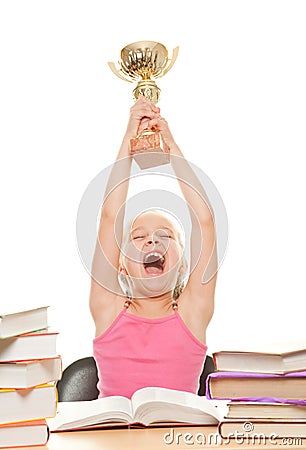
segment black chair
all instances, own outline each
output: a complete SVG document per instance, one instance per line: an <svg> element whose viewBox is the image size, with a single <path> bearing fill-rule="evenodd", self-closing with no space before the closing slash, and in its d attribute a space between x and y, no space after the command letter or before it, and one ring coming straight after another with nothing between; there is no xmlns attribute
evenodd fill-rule
<svg viewBox="0 0 306 450"><path fill-rule="evenodd" d="M58 401L81 401L97 399L99 393L97 388L98 378L96 363L93 357L85 357L74 362L67 367L63 372L62 379L57 382L58 396ZM203 370L200 379L200 386L197 394L201 396L205 395L206 390L206 386L205 386L207 375L215 370L212 357L207 356L205 362Z"/></svg>
<svg viewBox="0 0 306 450"><path fill-rule="evenodd" d="M199 387L198 394L200 396L205 396L206 392L206 382L207 376L211 373L215 371L215 368L213 358L210 356L206 356L206 358L201 376L200 377Z"/></svg>
<svg viewBox="0 0 306 450"><path fill-rule="evenodd" d="M78 401L93 400L98 398L99 392L97 388L98 377L96 364L93 357L85 357L74 362L64 369L61 380L57 381L58 401Z"/></svg>

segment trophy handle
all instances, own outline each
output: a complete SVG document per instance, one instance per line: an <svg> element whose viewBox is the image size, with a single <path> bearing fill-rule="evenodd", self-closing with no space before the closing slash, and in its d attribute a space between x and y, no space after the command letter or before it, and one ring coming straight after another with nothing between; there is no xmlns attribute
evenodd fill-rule
<svg viewBox="0 0 306 450"><path fill-rule="evenodd" d="M175 62L177 58L179 50L179 48L178 46L173 49L172 57L170 61L171 61L167 68L164 70L163 75L164 75L171 69Z"/></svg>
<svg viewBox="0 0 306 450"><path fill-rule="evenodd" d="M125 78L122 74L121 76L120 70L118 70L113 62L108 62L108 64L113 73L121 79L125 81L132 82L134 81L132 80L131 80L127 78Z"/></svg>

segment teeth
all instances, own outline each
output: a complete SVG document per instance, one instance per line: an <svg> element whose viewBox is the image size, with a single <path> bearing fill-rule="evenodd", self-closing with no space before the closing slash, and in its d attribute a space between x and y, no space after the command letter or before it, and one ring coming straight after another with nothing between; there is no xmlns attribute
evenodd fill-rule
<svg viewBox="0 0 306 450"><path fill-rule="evenodd" d="M161 260L162 264L164 262L164 258L162 254L157 252L152 252L148 254L147 254L144 259L144 263L147 263L149 259L153 257L156 258L155 261Z"/></svg>

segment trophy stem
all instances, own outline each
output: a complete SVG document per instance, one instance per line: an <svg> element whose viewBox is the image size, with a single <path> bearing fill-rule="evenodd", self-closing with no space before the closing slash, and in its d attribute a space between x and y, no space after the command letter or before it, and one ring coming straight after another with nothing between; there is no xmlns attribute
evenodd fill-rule
<svg viewBox="0 0 306 450"><path fill-rule="evenodd" d="M134 99L136 100L138 99L140 95L142 95L152 102L154 104L158 103L160 96L160 90L154 80L146 79L148 80L142 80L138 82L136 87L133 91Z"/></svg>

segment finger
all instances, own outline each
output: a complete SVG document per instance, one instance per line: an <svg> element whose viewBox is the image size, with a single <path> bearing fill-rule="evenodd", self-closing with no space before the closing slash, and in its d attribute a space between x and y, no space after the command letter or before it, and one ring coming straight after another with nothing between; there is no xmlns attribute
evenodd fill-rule
<svg viewBox="0 0 306 450"><path fill-rule="evenodd" d="M137 100L136 99L136 104L137 102L140 103L145 103L147 100L145 96L141 94L140 94Z"/></svg>
<svg viewBox="0 0 306 450"><path fill-rule="evenodd" d="M139 111L146 112L147 117L151 117L159 115L160 109L149 103L144 103L146 104L140 104L136 109L137 111L139 106Z"/></svg>
<svg viewBox="0 0 306 450"><path fill-rule="evenodd" d="M141 123L138 130L140 133L144 130L148 128L150 129L155 128L153 129L159 130L160 129L159 122L158 118L153 118L155 119L143 120Z"/></svg>
<svg viewBox="0 0 306 450"><path fill-rule="evenodd" d="M139 126L138 130L138 134L142 133L145 130L149 128L148 124L149 120L143 120Z"/></svg>
<svg viewBox="0 0 306 450"><path fill-rule="evenodd" d="M132 110L144 109L152 111L156 113L159 113L159 108L156 108L151 102L144 100L143 101L137 100L137 102L131 107L131 111Z"/></svg>
<svg viewBox="0 0 306 450"><path fill-rule="evenodd" d="M137 102L139 102L139 104L146 104L156 113L160 113L160 108L155 106L155 104L151 102L148 98L141 94L138 99Z"/></svg>
<svg viewBox="0 0 306 450"><path fill-rule="evenodd" d="M149 108L142 106L143 107L139 106L137 107L139 108L131 109L130 113L132 117L139 119L146 118L152 119L158 115Z"/></svg>

